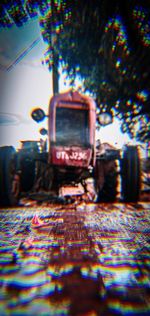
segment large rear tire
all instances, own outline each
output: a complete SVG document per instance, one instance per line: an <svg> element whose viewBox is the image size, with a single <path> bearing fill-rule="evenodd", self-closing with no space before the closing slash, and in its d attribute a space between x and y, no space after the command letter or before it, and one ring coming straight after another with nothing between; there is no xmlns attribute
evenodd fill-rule
<svg viewBox="0 0 150 316"><path fill-rule="evenodd" d="M137 146L127 146L124 151L123 154L123 158L121 162L121 191L122 197L124 202L136 202L139 200L141 183L141 174L140 161L139 154Z"/></svg>
<svg viewBox="0 0 150 316"><path fill-rule="evenodd" d="M19 192L18 187L16 187L17 184L16 179L17 175L16 174L15 152L15 149L11 146L0 147L0 205L3 206L13 206L17 205L19 197Z"/></svg>

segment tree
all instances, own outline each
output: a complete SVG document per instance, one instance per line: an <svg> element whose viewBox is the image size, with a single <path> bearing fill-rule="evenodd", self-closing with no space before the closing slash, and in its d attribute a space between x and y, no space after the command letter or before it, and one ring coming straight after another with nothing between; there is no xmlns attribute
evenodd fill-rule
<svg viewBox="0 0 150 316"><path fill-rule="evenodd" d="M131 137L137 137L143 141L149 138L149 119L150 113L149 109L150 93L150 33L149 29L150 23L150 0L130 0L126 1L114 0L88 0L76 1L65 0L46 0L38 1L28 0L24 5L24 1L16 0L18 7L14 5L14 1L2 1L0 16L0 24L2 27L11 26L13 22L20 27L29 18L31 18L38 14L42 35L48 46L45 59L49 69L54 68L57 73L59 63L62 64L63 68L67 73L70 79L74 80L76 75L80 76L83 83L84 91L89 90L97 102L97 106L99 111L113 110L114 114L118 116L123 121L122 130L129 133ZM140 131L145 123L146 126L144 134L135 131L135 125Z"/></svg>

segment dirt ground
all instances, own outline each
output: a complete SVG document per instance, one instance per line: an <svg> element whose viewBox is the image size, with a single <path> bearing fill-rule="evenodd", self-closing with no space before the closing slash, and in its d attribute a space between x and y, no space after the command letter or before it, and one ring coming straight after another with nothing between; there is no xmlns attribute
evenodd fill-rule
<svg viewBox="0 0 150 316"><path fill-rule="evenodd" d="M100 204L78 201L69 204L55 203L47 205L43 204L34 206L29 203L26 207L21 206L16 209L0 209L0 316L8 315L55 316L69 315L84 316L134 315L149 316L150 310L150 202L144 201L137 204L125 204L121 203L107 204Z"/></svg>

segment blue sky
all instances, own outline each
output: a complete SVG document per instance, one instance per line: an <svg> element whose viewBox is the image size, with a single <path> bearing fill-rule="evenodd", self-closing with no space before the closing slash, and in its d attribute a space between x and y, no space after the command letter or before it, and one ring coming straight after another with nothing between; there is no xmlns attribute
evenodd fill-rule
<svg viewBox="0 0 150 316"><path fill-rule="evenodd" d="M37 48L35 45L35 49L34 49L26 56L25 60L28 61L40 57L43 51L43 43L39 28L38 21L37 19L33 19L35 20L31 20L22 27L16 27L15 25L11 28L1 28L0 33L0 66L1 70L6 70L2 68L6 68L6 69L11 65L20 54L27 48L28 48L31 43L38 38L39 40L39 44Z"/></svg>
<svg viewBox="0 0 150 316"><path fill-rule="evenodd" d="M47 109L49 99L51 95L51 76L46 66L42 65L42 61L46 47L46 46L42 39L37 19L35 19L30 21L20 28L14 26L10 29L1 29L0 38L0 92L1 96L0 111L1 116L0 123L0 135L1 133L0 145L13 145L18 148L19 144L19 141L27 139L38 138L38 126L34 123L30 117L30 113L33 107L41 106ZM7 70L14 62L36 39L38 39L37 44L21 59L19 63L15 64L9 71Z"/></svg>
<svg viewBox="0 0 150 316"><path fill-rule="evenodd" d="M42 62L46 48L46 46L41 36L37 18L31 20L22 27L18 28L15 26L9 29L1 29L0 34L0 92L1 96L0 109L0 146L7 145L14 145L17 149L20 145L20 140L26 140L39 139L40 136L38 131L42 126L46 127L46 122L38 125L31 119L30 114L33 108L38 107L42 107L47 112L49 100L52 95L52 79L47 67ZM126 135L121 134L118 122L116 120L114 124L101 129L97 136L101 138L102 141L107 141L120 147L130 139ZM18 63L14 64L15 60L36 40L36 44ZM64 85L64 78L61 74L60 85L60 92L66 91L69 87L69 85Z"/></svg>

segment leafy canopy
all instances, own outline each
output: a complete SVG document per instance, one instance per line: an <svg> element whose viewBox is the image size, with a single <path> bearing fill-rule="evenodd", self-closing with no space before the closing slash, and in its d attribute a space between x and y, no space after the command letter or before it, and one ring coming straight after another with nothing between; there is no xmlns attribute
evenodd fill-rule
<svg viewBox="0 0 150 316"><path fill-rule="evenodd" d="M67 1L59 0L20 0L12 1L2 0L0 7L0 27L11 27L14 22L19 27L29 19L38 16L43 38L47 43L47 50L45 54L45 61L50 69L56 70L60 64L69 77L72 83L77 75L81 78L83 84L82 88L82 92L88 90L96 100L98 111L112 111L123 121L122 128L122 132L128 132L131 137L135 137L140 140L145 141L150 138L150 112L149 108L150 94L150 0L135 0L129 1L111 0L81 0Z"/></svg>

